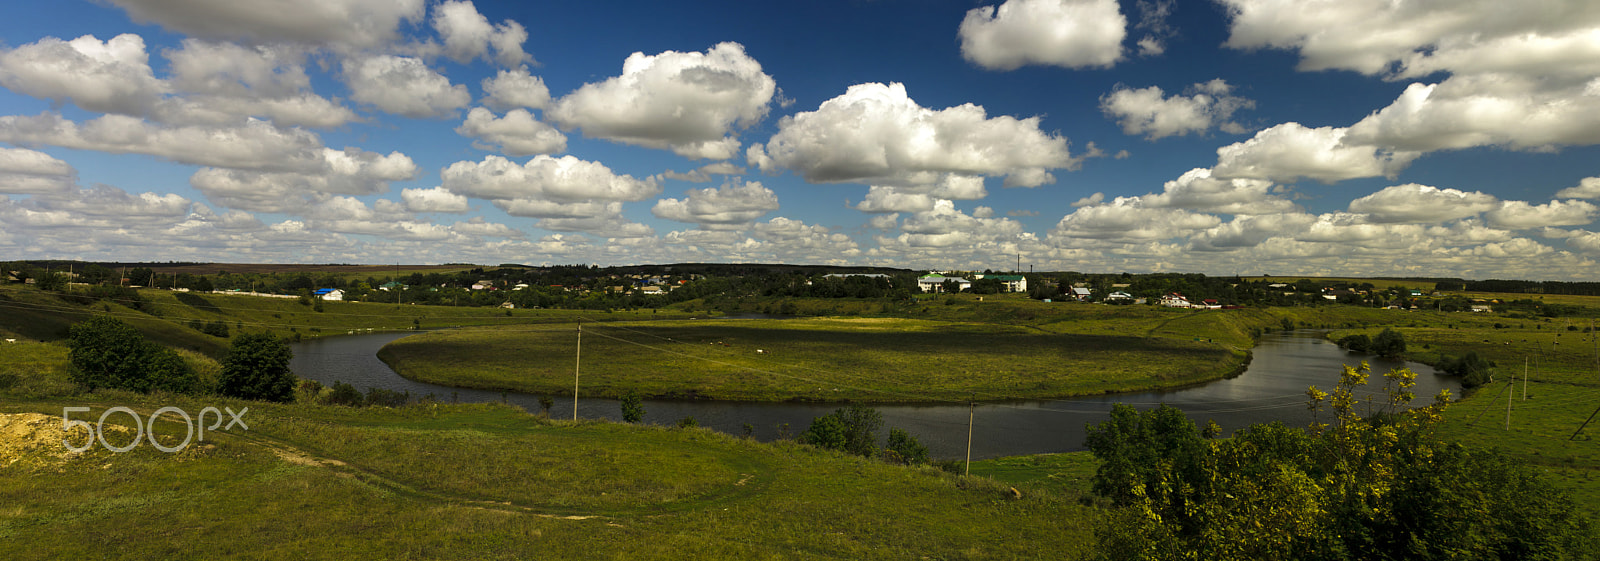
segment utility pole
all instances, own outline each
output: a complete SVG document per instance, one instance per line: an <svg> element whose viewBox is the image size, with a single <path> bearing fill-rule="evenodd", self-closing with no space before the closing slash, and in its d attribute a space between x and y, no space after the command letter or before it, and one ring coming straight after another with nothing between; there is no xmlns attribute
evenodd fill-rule
<svg viewBox="0 0 1600 561"><path fill-rule="evenodd" d="M1508 389L1508 397L1505 426L1505 430L1509 430L1510 419L1512 406L1512 398L1514 394L1514 387ZM1514 377L1509 383L1514 386Z"/></svg>
<svg viewBox="0 0 1600 561"><path fill-rule="evenodd" d="M975 410L976 401L969 401L969 432L968 436L966 460L964 471L964 475L970 475L970 464L973 428L973 421Z"/></svg>
<svg viewBox="0 0 1600 561"><path fill-rule="evenodd" d="M578 409L579 373L581 365L581 322L579 322L577 332L577 351L575 355L574 395L573 400L573 420L578 421Z"/></svg>
<svg viewBox="0 0 1600 561"><path fill-rule="evenodd" d="M1523 397L1522 395L1523 401L1527 399L1528 370L1528 357L1525 356L1525 370L1524 374Z"/></svg>

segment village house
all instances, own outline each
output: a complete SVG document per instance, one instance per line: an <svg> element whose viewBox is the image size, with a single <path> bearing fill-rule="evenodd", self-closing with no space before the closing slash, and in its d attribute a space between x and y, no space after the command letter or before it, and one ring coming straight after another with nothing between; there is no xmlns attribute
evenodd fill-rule
<svg viewBox="0 0 1600 561"><path fill-rule="evenodd" d="M340 289L325 288L323 289L318 289L313 292L313 296L325 301L343 301L344 291Z"/></svg>
<svg viewBox="0 0 1600 561"><path fill-rule="evenodd" d="M944 291L944 284L947 282L954 282L957 287L957 291L965 290L971 287L971 281L958 277L947 277L940 274L931 273L918 278L918 287L925 293L939 293Z"/></svg>
<svg viewBox="0 0 1600 561"><path fill-rule="evenodd" d="M1081 287L1075 287L1070 290L1073 298L1079 301L1088 301L1092 296L1092 289Z"/></svg>
<svg viewBox="0 0 1600 561"><path fill-rule="evenodd" d="M1165 295L1160 299L1159 304L1166 307L1185 308L1192 307L1191 302L1184 295L1174 292Z"/></svg>

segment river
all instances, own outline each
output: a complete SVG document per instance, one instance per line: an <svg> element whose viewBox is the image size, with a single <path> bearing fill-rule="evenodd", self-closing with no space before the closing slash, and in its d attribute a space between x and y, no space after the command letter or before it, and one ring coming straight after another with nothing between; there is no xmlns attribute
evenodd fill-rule
<svg viewBox="0 0 1600 561"><path fill-rule="evenodd" d="M1311 421L1303 393L1310 384L1326 390L1336 385L1343 365L1368 361L1374 371L1368 387L1381 391L1382 373L1403 363L1348 352L1322 339L1321 332L1304 330L1266 334L1259 340L1248 369L1239 376L1176 390L981 404L970 410L966 404L876 405L885 420L880 438L892 427L905 429L927 446L934 458L960 458L966 454L969 411L973 419L971 446L973 459L1082 450L1086 424L1104 421L1112 405L1123 402L1144 409L1163 403L1182 409L1199 425L1214 419L1227 433L1251 424L1276 421L1300 427ZM408 380L396 374L375 356L381 346L410 333L382 333L314 339L293 344L292 368L298 376L330 385L341 380L363 390L370 387L409 392L414 398L432 394L442 401L480 402L505 400L533 412L541 411L537 395L453 388ZM754 435L763 441L782 437L785 423L789 435L799 435L814 418L838 409L837 404L645 400L645 423L670 424L692 415L699 425L732 434L743 434L746 422L754 427ZM1460 396L1459 380L1437 374L1427 365L1407 363L1419 375L1415 389L1418 404L1426 404L1442 388ZM620 407L615 399L579 398L577 405L579 417L620 420ZM573 398L557 396L552 417L571 418Z"/></svg>

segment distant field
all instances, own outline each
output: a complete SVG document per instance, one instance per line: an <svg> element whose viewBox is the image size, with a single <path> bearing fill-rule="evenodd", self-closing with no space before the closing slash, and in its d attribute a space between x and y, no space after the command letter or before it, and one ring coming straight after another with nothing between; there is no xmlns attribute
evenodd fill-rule
<svg viewBox="0 0 1600 561"><path fill-rule="evenodd" d="M220 272L261 274L280 273L330 273L366 276L394 275L397 270L397 265L299 264L206 263L197 264L128 263L130 264L112 264L118 268L125 266L129 268L146 267L165 274L185 273L200 275L214 275ZM476 265L399 265L398 269L401 274L462 271L480 267ZM495 267L483 267L489 269Z"/></svg>
<svg viewBox="0 0 1600 561"><path fill-rule="evenodd" d="M208 335L189 326L191 322L224 324L232 335L248 331L269 331L289 339L338 335L381 330L437 329L476 325L521 325L572 321L581 316L600 321L686 318L696 314L666 310L647 310L600 312L572 310L506 310L497 308L383 304L358 302L322 302L323 312L292 299L141 289L139 309L134 309L135 302L107 301L85 305L74 303L58 295L29 288L0 288L0 331L38 340L65 339L69 325L95 314L108 314L131 323L152 339L172 347L218 356L226 349L229 340Z"/></svg>
<svg viewBox="0 0 1600 561"><path fill-rule="evenodd" d="M1187 339L1117 335L1060 334L1032 327L891 318L829 318L781 320L705 320L585 325L582 354L583 395L616 396L632 390L651 396L748 400L858 400L896 402L979 399L1003 399L1079 395L1179 385L1224 376L1240 368L1244 354L1217 343ZM577 339L576 325L535 328L462 329L403 338L386 346L378 355L407 378L447 385L544 393L570 393Z"/></svg>

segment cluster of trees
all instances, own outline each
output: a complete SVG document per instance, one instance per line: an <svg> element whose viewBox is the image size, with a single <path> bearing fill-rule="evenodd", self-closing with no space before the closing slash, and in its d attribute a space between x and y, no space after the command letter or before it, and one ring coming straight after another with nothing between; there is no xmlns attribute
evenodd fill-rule
<svg viewBox="0 0 1600 561"><path fill-rule="evenodd" d="M1542 294L1589 295L1589 296L1600 295L1600 282L1531 281L1523 280L1507 280L1491 279L1478 281L1457 281L1453 284L1461 287L1460 290L1487 292L1494 292Z"/></svg>
<svg viewBox="0 0 1600 561"><path fill-rule="evenodd" d="M851 454L869 458L880 456L886 461L899 464L916 465L928 463L928 450L913 436L900 428L891 428L885 447L880 450L877 446L877 432L883 422L881 414L875 409L857 404L814 419L811 425L799 437L800 442L826 449L842 451Z"/></svg>
<svg viewBox="0 0 1600 561"><path fill-rule="evenodd" d="M1489 383L1492 379L1496 364L1492 361L1483 359L1474 351L1470 351L1461 357L1443 357L1437 367L1437 371L1461 378L1462 388L1469 389L1477 388Z"/></svg>
<svg viewBox="0 0 1600 561"><path fill-rule="evenodd" d="M1401 368L1384 375L1388 391L1374 413L1362 417L1354 389L1367 383L1367 369L1347 367L1334 391L1307 390L1313 412L1331 411L1335 421L1302 430L1277 423L1252 426L1227 439L1217 439L1215 426L1200 430L1178 410L1166 406L1143 412L1119 404L1106 422L1090 428L1086 443L1101 462L1091 490L1116 508L1100 532L1102 556L1112 559L1295 559L1318 560L1377 559L1566 559L1594 554L1589 521L1575 511L1572 501L1526 466L1504 456L1443 441L1434 432L1450 396L1444 391L1431 406L1409 410L1415 374Z"/></svg>
<svg viewBox="0 0 1600 561"><path fill-rule="evenodd" d="M70 380L87 389L121 389L145 393L156 391L197 394L212 393L244 399L275 401L292 401L295 378L288 365L293 353L286 343L270 333L247 333L234 338L214 384L203 381L183 357L171 349L148 340L134 327L111 316L95 316L70 326L69 333Z"/></svg>
<svg viewBox="0 0 1600 561"><path fill-rule="evenodd" d="M1337 342L1339 346L1352 351L1372 353L1387 358L1402 358L1407 348L1403 334L1391 328L1385 328L1375 337L1370 337L1365 334L1356 334L1343 337Z"/></svg>

